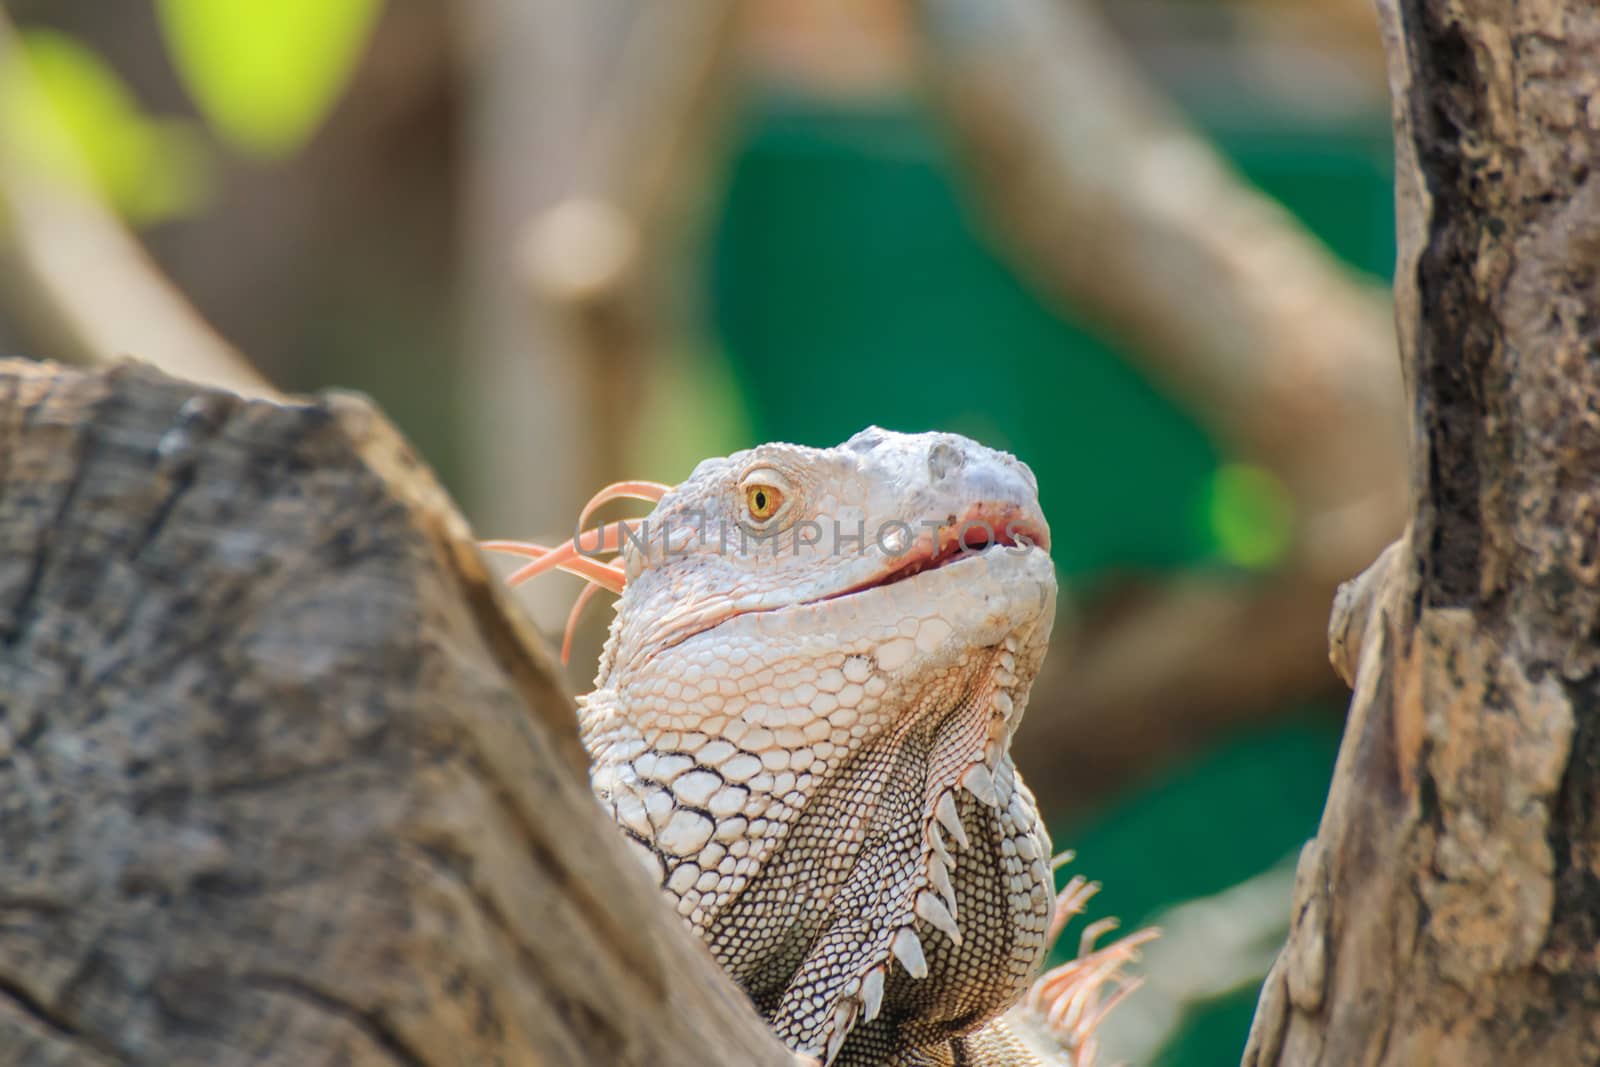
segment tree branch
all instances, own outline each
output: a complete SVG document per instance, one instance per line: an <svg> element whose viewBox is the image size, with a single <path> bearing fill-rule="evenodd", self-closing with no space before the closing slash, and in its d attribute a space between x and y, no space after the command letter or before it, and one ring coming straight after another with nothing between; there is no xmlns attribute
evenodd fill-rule
<svg viewBox="0 0 1600 1067"><path fill-rule="evenodd" d="M662 901L589 794L574 716L526 622L508 606L443 491L378 413L354 397L275 405L193 387L134 365L91 374L9 360L0 364L0 855L0 1049L21 1062L231 1065L516 1063L793 1065L747 1002Z"/></svg>
<svg viewBox="0 0 1600 1067"><path fill-rule="evenodd" d="M1394 383L1393 334L1382 293L1335 262L1282 208L1249 187L1145 85L1109 33L1079 0L923 0L932 82L958 136L983 206L1039 286L1097 318L1128 341L1151 375L1171 388L1244 458L1274 471L1295 499L1299 526L1295 547L1279 571L1257 582L1192 579L1101 618L1093 618L1058 673L1071 687L1045 690L1068 712L1054 724L1031 717L1060 738L1116 732L1123 747L1148 741L1147 725L1165 716L1199 732L1301 696L1328 679L1322 644L1324 608L1335 584L1393 539L1404 517L1402 399Z"/></svg>
<svg viewBox="0 0 1600 1067"><path fill-rule="evenodd" d="M0 135L0 265L0 278L9 279L10 302L34 319L64 353L83 363L106 364L131 356L157 361L171 374L248 395L269 396L275 392L247 360L210 327L148 257L135 236L84 187L42 175L7 151L6 138ZM4 11L0 9L0 70L18 76L23 63L13 29Z"/></svg>
<svg viewBox="0 0 1600 1067"><path fill-rule="evenodd" d="M1410 533L1337 601L1331 626L1336 660L1355 680L1350 719L1320 831L1301 856L1290 940L1263 989L1246 1065L1588 1063L1600 1058L1597 934L1600 924L1600 646L1594 638L1600 611L1600 509L1593 487L1600 472L1600 356L1594 326L1600 315L1594 264L1600 260L1600 119L1587 103L1600 98L1600 20L1586 0L1528 0L1511 12L1488 0L1386 0L1381 4L1395 109L1400 256L1395 284L1403 366L1414 408Z"/></svg>

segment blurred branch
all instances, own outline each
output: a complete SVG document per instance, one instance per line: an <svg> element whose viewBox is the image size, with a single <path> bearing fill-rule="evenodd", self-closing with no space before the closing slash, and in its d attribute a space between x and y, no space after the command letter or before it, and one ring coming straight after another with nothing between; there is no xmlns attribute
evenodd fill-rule
<svg viewBox="0 0 1600 1067"><path fill-rule="evenodd" d="M933 82L963 148L981 200L1032 277L1049 292L1089 312L1129 341L1150 374L1173 389L1237 454L1276 473L1296 501L1300 537L1279 572L1256 582L1196 579L1088 624L1061 674L1063 715L1030 717L1062 750L1095 732L1115 731L1128 748L1148 748L1154 720L1201 734L1222 721L1333 681L1326 665L1323 622L1334 587L1394 538L1405 506L1403 397L1396 374L1390 309L1383 293L1342 266L1280 206L1247 185L1145 85L1104 26L1077 0L922 0Z"/></svg>
<svg viewBox="0 0 1600 1067"><path fill-rule="evenodd" d="M482 528L519 534L567 536L579 506L597 486L626 476L647 368L673 340L672 314L686 304L684 285L694 272L680 263L710 187L714 149L735 65L732 41L739 6L726 0L667 0L579 5L478 0L476 28L483 55L470 65L478 74L472 210L468 289L475 308L474 468L483 483L476 497ZM531 593L529 606L543 628L558 629L570 603L572 590L554 584ZM525 483L530 462L541 468L540 494L503 491ZM622 36L623 46L610 55L595 46ZM574 159L570 170L551 163Z"/></svg>
<svg viewBox="0 0 1600 1067"><path fill-rule="evenodd" d="M530 221L523 236L523 266L534 293L569 324L588 383L592 411L609 430L597 444L603 481L623 476L646 363L659 355L671 327L662 327L674 292L672 264L682 257L714 171L714 146L731 98L739 5L728 0L669 1L637 5L624 47L584 152L581 171L570 194Z"/></svg>
<svg viewBox="0 0 1600 1067"><path fill-rule="evenodd" d="M531 537L556 534L566 528L597 479L591 446L601 435L584 402L583 370L568 332L544 304L529 300L524 279L516 267L514 236L530 217L558 201L570 176L560 166L572 157L589 117L584 103L597 82L590 23L615 5L601 2L573 4L557 0L475 0L461 7L464 84L461 289L464 298L463 395L466 409L462 422L468 507L475 527L495 534ZM553 583L543 595L537 590L525 601L545 629L558 627L563 607ZM538 491L524 490L531 466L539 469Z"/></svg>
<svg viewBox="0 0 1600 1067"><path fill-rule="evenodd" d="M1151 1063L1177 1034L1191 1012L1214 999L1258 984L1266 977L1290 928L1288 913L1294 887L1298 854L1291 854L1267 870L1211 896L1185 901L1159 912L1150 922L1163 933L1142 950L1144 984L1130 996L1125 1006L1110 1015L1099 1034L1107 1061L1123 1063Z"/></svg>
<svg viewBox="0 0 1600 1067"><path fill-rule="evenodd" d="M1252 189L1144 85L1107 29L1074 0L924 0L923 9L935 83L961 141L980 196L1038 283L1100 318L1133 342L1150 370L1188 398L1224 439L1283 470L1322 465L1328 448L1313 431L1329 430L1347 444L1349 417L1379 427L1398 422L1393 334L1387 298L1377 286L1360 282L1272 200ZM1396 459L1400 434L1393 428L1361 453Z"/></svg>
<svg viewBox="0 0 1600 1067"><path fill-rule="evenodd" d="M166 372L191 381L223 387L245 395L273 395L273 389L248 362L211 327L165 277L127 227L86 189L68 181L51 180L14 156L0 136L0 258L7 302L52 338L62 354L84 363L108 363L129 355L156 362ZM17 76L22 62L12 24L0 9L0 70L8 77Z"/></svg>
<svg viewBox="0 0 1600 1067"><path fill-rule="evenodd" d="M1375 53L1381 61L1381 41L1378 24L1376 5L1369 0L1241 0L1239 7L1246 11L1258 9L1285 17L1313 18L1328 31L1337 34L1339 46L1361 49Z"/></svg>
<svg viewBox="0 0 1600 1067"><path fill-rule="evenodd" d="M703 192L709 142L732 63L729 41L737 6L729 2L585 3L479 0L470 7L474 107L470 115L467 290L472 301L471 431L477 439L470 468L482 481L473 497L481 528L523 535L566 535L577 509L595 487L623 476L642 366L662 346L659 302L668 282L689 272L667 270L680 235L670 232L684 203ZM553 585L530 604L543 627L558 628L572 592ZM525 483L530 462L541 467L541 494L505 491ZM614 40L618 24L629 26L621 55L606 55L596 44Z"/></svg>
<svg viewBox="0 0 1600 1067"><path fill-rule="evenodd" d="M1075 810L1233 729L1276 716L1337 684L1326 658L1326 621L1312 612L1320 604L1323 616L1338 587L1297 570L1248 585L1203 575L1178 577L1158 585L1131 586L1089 606L1075 630L1068 621L1036 684L1018 744L1025 774L1044 808L1055 811ZM1307 648L1322 642L1315 656Z"/></svg>

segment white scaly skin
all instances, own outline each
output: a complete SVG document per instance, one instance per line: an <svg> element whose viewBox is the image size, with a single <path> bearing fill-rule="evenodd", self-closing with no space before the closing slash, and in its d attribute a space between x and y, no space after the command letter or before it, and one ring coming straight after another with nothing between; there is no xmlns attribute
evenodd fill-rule
<svg viewBox="0 0 1600 1067"><path fill-rule="evenodd" d="M951 434L902 435L869 428L833 450L774 444L701 463L650 515L648 545L625 548L626 583L592 692L580 699L583 740L594 758L593 786L665 893L791 1048L833 1065L1040 1063L998 1017L1022 998L1045 956L1053 896L1049 838L1007 751L1049 639L1057 587L1033 474L1017 459ZM892 582L887 577L951 544L969 518L1019 541L964 553ZM778 486L785 502L765 524L750 518L750 485ZM777 537L740 546L741 529ZM836 540L835 531L865 533L865 544Z"/></svg>

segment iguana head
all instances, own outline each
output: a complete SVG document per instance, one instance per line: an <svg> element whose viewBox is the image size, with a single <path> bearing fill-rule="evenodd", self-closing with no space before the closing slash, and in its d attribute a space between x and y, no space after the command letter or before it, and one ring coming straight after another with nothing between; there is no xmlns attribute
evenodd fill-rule
<svg viewBox="0 0 1600 1067"><path fill-rule="evenodd" d="M1049 535L1031 470L1014 458L953 434L902 434L871 428L830 450L774 443L700 463L684 482L666 494L639 527L619 536L625 587L596 685L648 668L650 661L686 644L674 660L715 648L722 633L757 629L772 640L816 635L876 641L880 652L906 646L903 670L919 674L1019 631L1048 631L1056 584L1048 558ZM919 605L940 607L935 613L905 611ZM916 633L902 633L920 615Z"/></svg>

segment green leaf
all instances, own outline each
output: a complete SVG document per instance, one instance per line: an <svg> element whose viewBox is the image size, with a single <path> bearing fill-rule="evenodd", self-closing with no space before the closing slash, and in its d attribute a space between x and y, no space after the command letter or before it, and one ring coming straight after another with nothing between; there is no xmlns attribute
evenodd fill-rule
<svg viewBox="0 0 1600 1067"><path fill-rule="evenodd" d="M1219 551L1230 563L1250 569L1265 569L1278 563L1289 550L1293 538L1294 506L1288 490L1272 472L1254 465L1231 463L1219 467L1213 477L1207 499L1208 524Z"/></svg>
<svg viewBox="0 0 1600 1067"><path fill-rule="evenodd" d="M204 145L190 125L178 120L152 119L142 112L127 86L95 53L70 36L53 31L29 30L21 34L20 47L24 62L9 67L0 81L0 127L6 152L53 181L74 182L99 195L134 223L151 223L194 212L205 201L211 182L210 160Z"/></svg>
<svg viewBox="0 0 1600 1067"><path fill-rule="evenodd" d="M281 157L295 152L314 133L346 86L377 19L381 0L158 0L159 18L175 65L188 90L215 129L241 150L261 157Z"/></svg>

